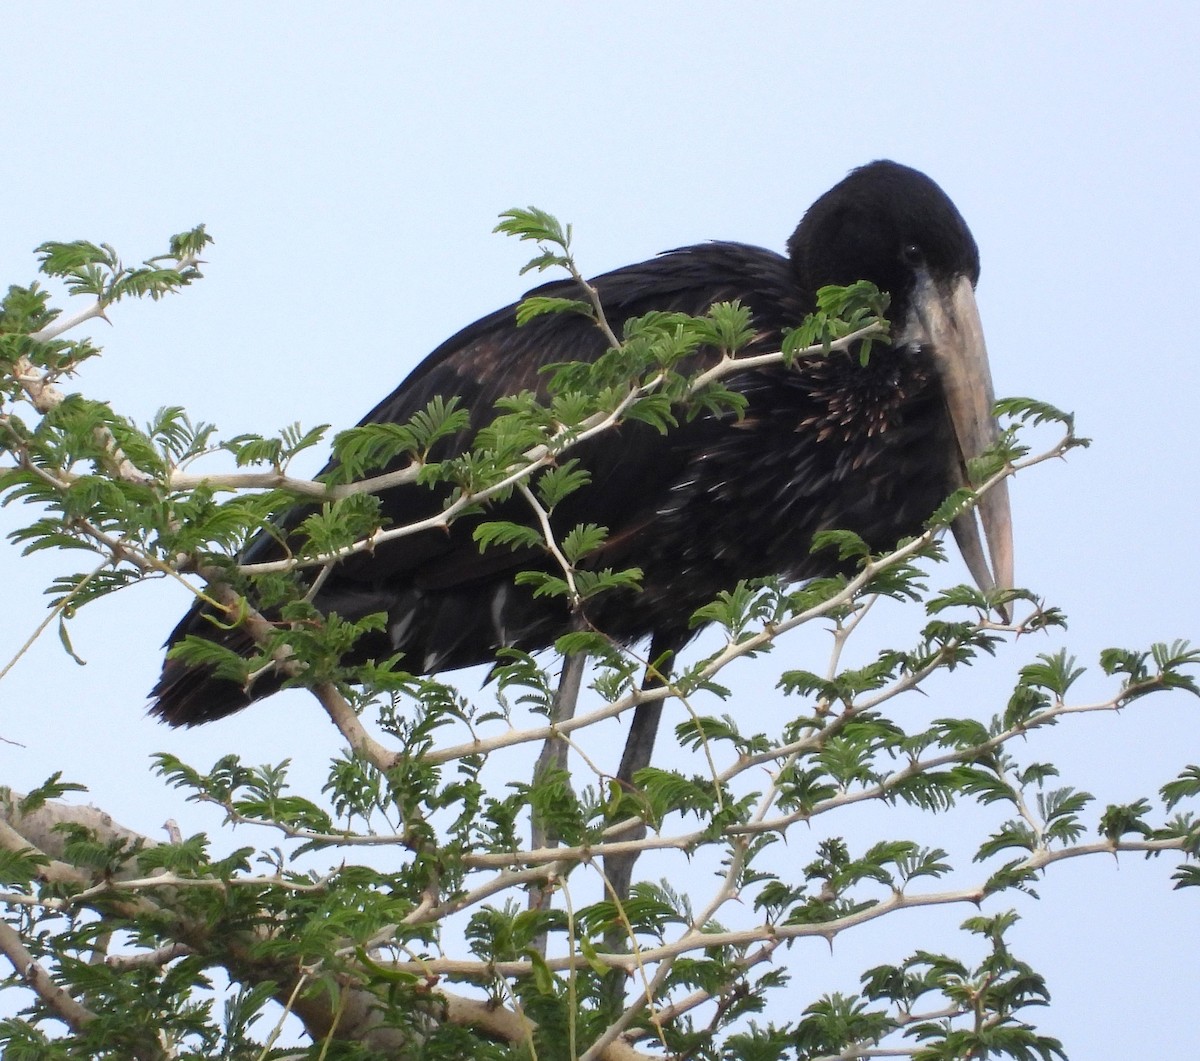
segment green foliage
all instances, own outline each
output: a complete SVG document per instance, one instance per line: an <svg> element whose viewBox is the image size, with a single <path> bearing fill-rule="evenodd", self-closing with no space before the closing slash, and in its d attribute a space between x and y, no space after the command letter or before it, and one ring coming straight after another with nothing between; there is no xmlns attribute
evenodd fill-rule
<svg viewBox="0 0 1200 1061"><path fill-rule="evenodd" d="M538 243L541 253L521 269L521 275L533 270L542 271L554 267L565 267L570 263L569 255L571 235L571 225L564 226L550 214L535 207L531 206L525 209L515 208L505 211L500 215L501 219L493 231L515 236L522 241L528 241Z"/></svg>
<svg viewBox="0 0 1200 1061"><path fill-rule="evenodd" d="M519 304L516 313L516 324L521 327L534 318L548 314L569 312L592 316L593 310L589 303L576 299L567 299L543 296L529 296Z"/></svg>
<svg viewBox="0 0 1200 1061"><path fill-rule="evenodd" d="M641 571L603 567L608 528L568 521L566 500L591 484L572 447L630 420L667 432L700 414L736 420L746 401L723 383L747 356L791 362L852 350L864 364L887 334L887 298L866 283L819 292L817 311L774 352L760 349L748 307L721 302L699 317L657 312L627 322L617 338L570 255L570 229L535 208L507 211L497 229L538 246L528 269L563 268L576 283L523 302L518 324L563 311L590 317L612 347L593 363L548 366L539 392L507 396L477 425L456 400L435 399L404 424L370 424L335 435L331 467L318 482L289 479L290 462L322 439L325 427L228 437L171 406L140 426L104 403L56 389L99 349L67 334L120 298L163 296L195 281L204 228L171 238L168 254L130 270L105 243L45 243L40 268L92 308L67 319L37 284L10 288L0 307L0 498L30 514L12 538L25 549L88 559L54 577L49 592L64 648L74 656L67 621L91 601L150 578L194 576L214 626L240 632L244 649L189 636L171 654L244 684L263 679L314 690L340 726L319 793L295 786L290 760L256 766L228 754L205 770L163 753L155 766L171 796L211 808L238 833L236 846L220 830L156 844L68 801L79 788L56 775L25 797L0 792L5 925L27 953L5 983L24 1008L0 1022L4 1057L557 1059L581 1058L620 1022L626 1052L710 1060L841 1059L896 1052L919 1058L1065 1058L1064 1046L1029 1023L1050 998L1046 983L1009 948L1017 917L996 904L1026 901L1055 862L1095 852L1176 856L1175 886L1198 886L1200 767L1186 766L1156 794L1107 805L1037 756L1040 732L1085 711L1124 709L1154 692L1196 692L1200 653L1185 642L1103 652L1099 669L1113 688L1107 703L1073 704L1085 668L1064 650L1049 649L1021 667L1009 650L1017 635L1063 627L1065 617L1024 590L927 589L942 550L934 535L973 504L989 480L1080 445L1071 415L1027 398L997 403L1009 426L919 537L881 555L853 534L830 530L812 544L839 557L845 573L790 587L773 578L734 584L692 616L723 634L709 654L647 661L583 622L543 656L502 649L482 692L408 674L399 658L345 665L348 649L384 628L387 617L321 615L309 597L330 558L369 550L382 532L378 492L403 481L429 490L428 519L445 526L468 514L479 550L514 550L529 562L515 581L574 610L598 594L619 594L635 608ZM858 992L820 994L813 975L789 986L787 949L911 907L941 906L950 887L980 912L965 922L957 954L921 951L864 972ZM687 768L651 767L620 784L600 753L609 718L661 699ZM1014 685L986 706L925 721L905 708L930 680L1002 652ZM827 660L789 659L772 673L782 694L768 712L722 683L732 662L769 655L792 628L817 621L835 635ZM879 596L903 602L914 621L909 646L843 653ZM598 870L630 848L656 851L668 880L636 880L628 897L615 895ZM911 817L929 812L975 822L969 846L927 847L905 836ZM562 704L557 670L564 655L590 657L580 704ZM888 810L877 836L846 822L845 809L868 800ZM1049 423L1063 438L1034 458L1021 431ZM276 1028L286 1010L304 1027L301 1047L281 1046Z"/></svg>
<svg viewBox="0 0 1200 1061"><path fill-rule="evenodd" d="M327 478L332 483L353 482L368 474L395 467L397 458L403 456L415 465L426 464L436 443L466 430L469 424L469 412L460 407L457 399L446 400L437 395L406 424L384 423L365 424L338 433L333 442L333 462L335 466Z"/></svg>
<svg viewBox="0 0 1200 1061"><path fill-rule="evenodd" d="M107 244L98 245L85 241L60 242L48 241L37 248L41 273L62 280L71 295L91 295L105 305L127 297L149 297L156 300L183 287L200 278L197 256L212 241L201 224L196 229L170 237L168 254L146 260L141 266L130 268L123 265L115 250ZM163 262L173 263L164 267Z"/></svg>
<svg viewBox="0 0 1200 1061"><path fill-rule="evenodd" d="M874 340L887 340L889 332L885 317L890 298L868 281L859 281L847 287L823 287L817 293L817 309L802 324L784 336L783 352L789 364L801 351L818 346L827 356L834 342L855 333L863 333L858 345L858 354L861 365L867 365Z"/></svg>
<svg viewBox="0 0 1200 1061"><path fill-rule="evenodd" d="M266 465L281 473L297 454L316 445L323 440L328 424L306 431L297 423L283 429L278 437L268 438L252 435L240 435L223 443L222 448L233 454L237 467Z"/></svg>

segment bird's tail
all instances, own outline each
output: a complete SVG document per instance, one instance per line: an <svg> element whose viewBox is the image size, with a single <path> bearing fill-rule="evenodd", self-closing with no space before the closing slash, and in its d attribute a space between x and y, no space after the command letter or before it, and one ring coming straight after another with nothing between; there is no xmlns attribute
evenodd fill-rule
<svg viewBox="0 0 1200 1061"><path fill-rule="evenodd" d="M230 715L281 688L279 679L271 675L260 676L250 692L239 682L217 676L213 667L186 663L182 660L169 658L165 661L161 675L151 694L150 713L173 727L201 725ZM190 635L202 636L240 655L249 656L254 650L253 638L241 628L228 629L212 624L205 608L200 604L189 612L168 638L165 647L170 648Z"/></svg>

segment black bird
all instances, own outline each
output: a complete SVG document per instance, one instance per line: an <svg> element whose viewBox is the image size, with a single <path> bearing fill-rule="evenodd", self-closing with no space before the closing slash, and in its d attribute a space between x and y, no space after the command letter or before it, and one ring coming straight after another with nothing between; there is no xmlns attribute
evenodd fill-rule
<svg viewBox="0 0 1200 1061"><path fill-rule="evenodd" d="M591 625L627 644L650 636L652 656L679 649L692 637L691 613L740 580L776 574L795 581L831 573L838 566L830 551L809 552L815 531L853 530L877 551L918 532L936 507L965 481L964 464L996 439L990 373L973 291L980 271L976 242L952 201L923 173L885 160L860 167L814 203L788 241L788 256L733 242L689 246L593 279L606 314L618 334L625 319L657 310L704 314L714 302L737 299L750 308L756 337L746 354L778 350L782 335L812 311L819 287L868 279L891 294L892 342L874 349L865 367L849 352L743 372L724 381L748 400L744 415L703 415L663 435L643 423L629 422L576 450L592 479L554 514L563 529L588 521L610 529L597 567L640 567L645 574L639 594L609 593L587 603ZM385 611L386 631L361 639L349 662L402 655L408 670L431 673L489 661L500 646L543 649L571 627L567 606L514 585L514 573L548 563L543 554L500 547L481 552L471 536L477 520L463 519L449 528L388 542L336 565L314 596L317 608L351 619ZM593 321L574 314L543 316L518 329L512 305L466 327L438 348L362 422L405 422L436 396L460 396L477 430L495 416L495 400L523 390L545 391L543 365L599 358L608 345ZM230 714L279 689L280 678L262 674L249 689L169 659L153 694L152 712L173 726L201 724ZM991 560L990 573L973 513L952 527L974 579L985 589L1012 583L1011 524L1004 485L987 494L980 509ZM407 484L382 494L382 514L398 525L439 511L442 495ZM218 628L198 605L178 625L167 644L194 633L249 652L249 635ZM648 761L658 717L656 708L642 711L620 772L625 779ZM486 517L529 521L531 512L519 496L496 507ZM267 559L274 543L265 537L249 546L248 559ZM579 297L571 280L539 288L539 292ZM471 435L464 431L447 448L466 446Z"/></svg>

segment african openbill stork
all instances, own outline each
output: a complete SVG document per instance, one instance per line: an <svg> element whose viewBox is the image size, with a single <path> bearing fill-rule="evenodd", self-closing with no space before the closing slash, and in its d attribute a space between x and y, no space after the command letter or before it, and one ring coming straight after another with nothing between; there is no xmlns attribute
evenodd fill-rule
<svg viewBox="0 0 1200 1061"><path fill-rule="evenodd" d="M735 242L692 245L593 279L611 326L654 310L704 314L714 302L738 300L750 309L756 336L745 354L778 350L782 335L814 308L817 289L867 279L891 295L891 345L876 347L865 366L848 351L742 372L724 381L748 402L743 415L701 415L662 435L644 423L628 422L574 451L591 474L590 484L568 498L554 514L560 530L588 521L609 528L596 567L640 567L644 576L637 596L611 592L586 603L589 624L624 644L650 637L652 659L680 648L693 636L691 613L740 580L772 575L795 581L831 573L838 563L830 551L810 552L813 533L827 529L853 530L877 551L915 533L950 492L965 484L965 464L996 439L990 374L974 293L980 266L975 241L954 204L928 176L887 160L859 167L812 205L787 243L788 256ZM313 597L319 610L353 620L384 611L387 629L360 639L347 662L401 655L409 671L428 674L490 661L500 646L543 649L572 627L567 606L514 585L514 573L549 562L537 549L479 548L471 537L479 517L390 542L336 564ZM465 327L431 353L363 422L405 422L436 396L461 398L477 431L496 415L496 399L525 390L545 393L544 365L597 359L609 345L593 321L575 314L547 315L518 328L512 305ZM153 693L152 712L173 726L197 725L223 717L280 688L280 678L261 674L249 689L170 659ZM958 518L952 528L972 575L983 589L1012 584L1011 522L1004 483L986 494L979 509L991 560L990 572L973 512ZM384 519L400 525L438 512L445 496L411 483L385 491L380 497ZM619 773L626 781L649 760L660 708L657 703L639 708ZM216 627L199 604L180 623L167 643L195 634L249 651L249 635ZM518 496L493 507L486 518L529 521L531 513ZM247 559L262 559L278 546L266 535L250 546ZM442 445L441 457L469 444L470 431ZM541 291L576 298L571 280Z"/></svg>

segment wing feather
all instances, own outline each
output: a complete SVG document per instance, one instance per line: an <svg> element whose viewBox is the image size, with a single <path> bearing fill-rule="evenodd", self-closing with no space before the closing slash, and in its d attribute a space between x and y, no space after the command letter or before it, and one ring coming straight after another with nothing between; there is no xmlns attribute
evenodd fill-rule
<svg viewBox="0 0 1200 1061"><path fill-rule="evenodd" d="M388 613L388 633L364 638L354 655L364 659L404 652L412 669L429 672L487 660L500 643L542 648L566 628L567 616L561 603L538 601L512 587L513 574L539 560L533 552L494 548L482 553L472 538L470 521L460 521L448 529L396 539L342 562L329 574L314 603L353 620L380 610ZM464 450L477 430L492 422L500 398L528 390L546 396L547 364L596 360L608 349L603 333L591 319L571 313L545 315L517 328L515 303L474 322L440 345L359 423L405 423L437 397L458 397L471 416L468 429L440 442L433 456L439 460ZM619 332L627 319L655 310L703 314L714 302L737 299L750 306L764 345L777 342L782 328L797 322L803 309L793 304L795 287L786 258L768 251L735 243L713 243L679 249L643 263L601 275L593 280L610 324ZM645 424L628 422L589 445L582 455L593 482L563 506L563 526L585 521L606 525L612 533L604 561L626 562L672 486L680 481L698 449L721 425L702 417L664 436ZM174 724L195 724L235 711L278 686L267 682L247 692L169 660L154 693L153 711ZM407 484L381 494L382 514L394 525L422 519L440 510L443 496L425 487ZM169 646L190 633L220 640L244 650L245 634L220 631L197 605L167 640ZM276 536L263 535L248 546L243 559L262 560L280 554ZM569 280L540 286L529 294L577 298L579 289ZM524 503L511 500L496 507L492 518L529 519ZM285 531L296 526L312 508L300 506L281 523Z"/></svg>

